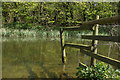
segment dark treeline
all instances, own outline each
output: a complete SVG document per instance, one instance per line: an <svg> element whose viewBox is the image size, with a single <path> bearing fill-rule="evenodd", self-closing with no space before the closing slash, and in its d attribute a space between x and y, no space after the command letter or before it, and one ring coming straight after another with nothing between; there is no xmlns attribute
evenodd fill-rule
<svg viewBox="0 0 120 80"><path fill-rule="evenodd" d="M118 15L118 2L37 2L39 3L31 2L11 2L13 3L7 2L3 2L2 5L2 19L3 27L8 27L14 29L27 29L36 28L38 29L45 28L45 29L53 27L64 26L78 25L85 21L87 21L94 20L96 17L97 14L98 16L99 14L100 18L109 17L113 16Z"/></svg>

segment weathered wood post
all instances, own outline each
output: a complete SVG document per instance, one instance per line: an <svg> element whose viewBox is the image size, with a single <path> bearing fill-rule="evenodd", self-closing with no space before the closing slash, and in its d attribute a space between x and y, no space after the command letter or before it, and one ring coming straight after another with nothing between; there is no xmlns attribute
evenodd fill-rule
<svg viewBox="0 0 120 80"><path fill-rule="evenodd" d="M120 19L119 17L118 23L119 27L118 25L118 36L120 36ZM120 15L120 2L119 0L118 7L118 15ZM119 55L118 53L119 62L120 61L120 57L119 59L120 55L120 50L118 50Z"/></svg>
<svg viewBox="0 0 120 80"><path fill-rule="evenodd" d="M66 63L66 55L64 45L64 38L63 29L61 27L60 32L60 34L61 46L62 58L62 62L65 63Z"/></svg>
<svg viewBox="0 0 120 80"><path fill-rule="evenodd" d="M119 16L118 25L119 25L118 28L119 33L118 34L120 37L120 18ZM118 15L120 15L120 2L119 0L118 7Z"/></svg>
<svg viewBox="0 0 120 80"><path fill-rule="evenodd" d="M118 7L118 13L120 16L120 2L119 0ZM120 24L120 23L119 22L119 24Z"/></svg>
<svg viewBox="0 0 120 80"><path fill-rule="evenodd" d="M96 55L97 53L97 45L98 41L96 40L92 40L92 45L93 49L92 47L92 53L93 51ZM93 31L93 36L98 35L98 24L96 24L95 26L94 24ZM91 58L91 64L89 65L95 65L96 63L96 58L95 60L92 56ZM99 19L99 15L98 16L97 14L96 19Z"/></svg>

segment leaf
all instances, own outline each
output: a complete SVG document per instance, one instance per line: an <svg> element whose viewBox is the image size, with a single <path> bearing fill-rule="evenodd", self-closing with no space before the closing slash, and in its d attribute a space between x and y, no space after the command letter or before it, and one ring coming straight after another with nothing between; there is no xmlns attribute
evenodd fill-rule
<svg viewBox="0 0 120 80"><path fill-rule="evenodd" d="M76 76L78 76L80 72L79 70L76 74Z"/></svg>
<svg viewBox="0 0 120 80"><path fill-rule="evenodd" d="M75 68L78 69L80 69L80 67Z"/></svg>

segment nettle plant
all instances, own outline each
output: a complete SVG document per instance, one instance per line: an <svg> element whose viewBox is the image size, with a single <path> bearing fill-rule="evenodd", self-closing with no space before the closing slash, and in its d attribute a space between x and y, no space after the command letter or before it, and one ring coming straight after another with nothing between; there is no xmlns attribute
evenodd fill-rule
<svg viewBox="0 0 120 80"><path fill-rule="evenodd" d="M99 79L97 80L102 79L113 78L120 79L120 70L116 69L118 70L115 70L112 68L113 67L102 62L101 63L97 63L95 66L87 67L88 68L79 67L75 68L79 71L76 73L77 78L89 79L91 80L94 79L92 80L97 79Z"/></svg>

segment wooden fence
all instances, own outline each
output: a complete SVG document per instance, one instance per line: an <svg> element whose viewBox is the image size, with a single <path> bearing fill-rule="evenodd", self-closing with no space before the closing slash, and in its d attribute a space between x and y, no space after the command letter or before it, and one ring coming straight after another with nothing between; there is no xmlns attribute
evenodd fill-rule
<svg viewBox="0 0 120 80"><path fill-rule="evenodd" d="M94 65L96 63L96 59L97 59L112 65L115 66L120 69L120 61L118 60L113 59L99 54L97 54L97 48L96 44L98 43L98 40L106 41L119 42L120 42L120 36L102 36L98 35L98 26L99 28L98 24L107 24L116 23L118 24L120 20L120 15L112 17L101 19L100 20L98 15L96 18L96 20L85 22L79 26L75 27L66 27L60 28L60 34L61 44L62 60L63 63L66 63L66 58L65 47L72 47L80 49L81 52L85 54L86 54L91 57L91 64L89 65ZM93 35L82 35L81 39L82 38L83 39L88 39L92 40L92 45L77 44L71 43L64 43L64 36L63 32L67 30L68 31L76 31L85 30L89 30L93 31ZM80 62L79 64L84 67L88 67L86 65Z"/></svg>

